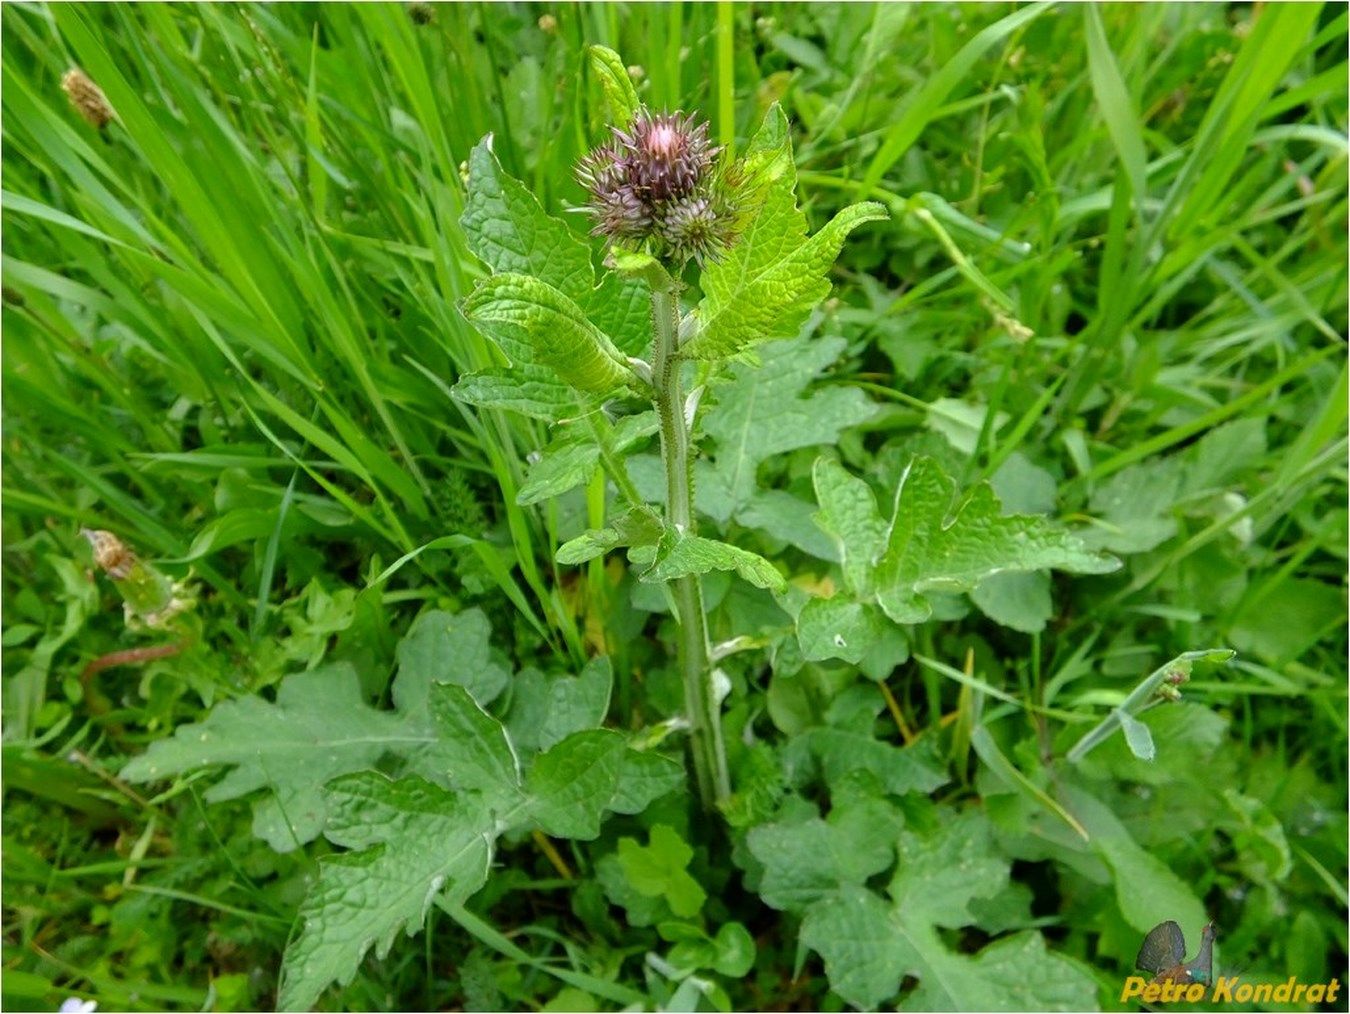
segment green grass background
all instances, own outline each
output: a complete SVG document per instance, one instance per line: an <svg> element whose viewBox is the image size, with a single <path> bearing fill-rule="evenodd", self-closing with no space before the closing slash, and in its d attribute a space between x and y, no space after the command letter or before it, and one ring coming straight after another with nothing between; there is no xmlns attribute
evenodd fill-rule
<svg viewBox="0 0 1350 1014"><path fill-rule="evenodd" d="M1166 845L1209 900L1224 896L1227 948L1237 958L1318 975L1343 973L1346 947L1346 11L1338 5L473 5L439 6L425 25L398 4L148 6L8 3L3 10L4 989L7 1004L50 1008L74 993L123 1009L265 1007L309 859L274 856L248 837L245 811L206 809L195 786L160 801L114 781L120 760L216 700L261 689L324 656L381 657L423 602L483 602L510 653L574 665L612 637L603 603L615 576L597 564L579 576L551 563L553 547L604 504L602 487L578 505L516 506L526 459L549 440L540 424L455 403L447 388L493 354L454 309L481 273L458 229L466 154L488 132L501 161L555 211L582 201L570 166L600 134L583 47L600 42L621 52L649 105L700 111L721 144L742 144L774 100L794 122L803 203L815 225L844 203L870 196L893 214L846 245L822 326L850 339L847 356L823 383L860 386L886 410L842 445L863 458L904 437L945 434L968 484L1024 460L1055 477L1061 515L1161 536L1031 637L972 621L922 645L957 668L976 647L983 677L1032 702L1056 679L1086 711L1181 649L1232 645L1240 662L1187 688L1192 699L1225 718L1226 764L1161 785L1173 805L1232 786L1262 804L1254 841L1278 823L1291 868L1278 882L1253 877L1238 843L1227 857ZM125 630L114 594L90 579L79 527L108 528L174 575L194 574L203 647L180 659L108 671L86 689L77 674L102 653L149 642ZM359 1008L470 1003L470 971L448 975L441 954L470 944L435 926L362 974L340 1002ZM525 943L594 970L622 949L577 953L553 928L556 897L543 888L504 918ZM921 721L936 726L956 699L955 685L914 667L894 686ZM58 82L76 64L103 88L118 120L98 133L69 108ZM1083 959L1128 949L1073 921L1066 909L1044 914ZM556 980L525 972L516 1003L559 1002ZM387 564L452 533L462 548L427 550L375 585ZM782 1004L819 1004L824 994L780 984Z"/></svg>

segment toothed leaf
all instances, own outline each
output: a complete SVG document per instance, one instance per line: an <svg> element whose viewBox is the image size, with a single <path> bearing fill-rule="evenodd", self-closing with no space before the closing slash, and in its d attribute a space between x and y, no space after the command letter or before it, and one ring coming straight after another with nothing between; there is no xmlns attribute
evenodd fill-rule
<svg viewBox="0 0 1350 1014"><path fill-rule="evenodd" d="M335 844L357 850L320 859L318 880L300 910L301 931L284 953L278 1008L284 1010L310 1010L328 983L348 984L370 948L385 957L398 934L418 931L435 896L444 889L452 900L465 900L485 883L495 841L495 819L484 797L472 794L456 796L416 776L395 781L370 771L345 776L329 785L326 795L331 813L327 835Z"/></svg>
<svg viewBox="0 0 1350 1014"><path fill-rule="evenodd" d="M462 304L463 315L498 340L509 357L511 343L528 346L531 360L552 368L565 382L582 393L610 394L634 378L623 357L610 338L589 321L580 306L563 292L529 275L504 273L486 278Z"/></svg>
<svg viewBox="0 0 1350 1014"><path fill-rule="evenodd" d="M882 1006L898 993L906 977L917 979L917 987L902 1000L900 1010L1067 1010L1094 1008L1097 984L1091 975L1071 960L1049 952L1039 932L1025 932L999 939L973 955L954 951L937 930L972 925L977 921L969 907L973 900L994 898L1008 883L1009 861L997 854L986 817L970 811L934 831L902 831L898 837L896 871L890 883L889 902L855 882L847 884L809 906L801 924L800 941L823 957L832 992L864 1011Z"/></svg>
<svg viewBox="0 0 1350 1014"><path fill-rule="evenodd" d="M653 565L639 576L642 581L650 583L675 580L682 577L714 571L732 571L758 587L776 591L784 590L787 582L771 563L759 555L719 541L695 536L679 536L667 530L660 543Z"/></svg>
<svg viewBox="0 0 1350 1014"><path fill-rule="evenodd" d="M806 218L796 205L796 179L784 113L775 105L747 157L761 162L760 176L765 180L746 229L727 255L708 265L701 278L703 297L696 310L697 333L680 351L684 359L719 360L734 356L767 339L795 336L811 310L831 291L827 274L849 232L862 224L887 217L883 207L871 201L846 207L808 240Z"/></svg>

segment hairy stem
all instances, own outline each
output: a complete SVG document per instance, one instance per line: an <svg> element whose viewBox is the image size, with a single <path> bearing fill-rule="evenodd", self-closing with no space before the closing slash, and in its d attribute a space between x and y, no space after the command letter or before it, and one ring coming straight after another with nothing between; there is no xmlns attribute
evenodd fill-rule
<svg viewBox="0 0 1350 1014"><path fill-rule="evenodd" d="M730 789L719 704L714 689L708 649L708 638L699 578L694 574L671 582L679 624L678 660L683 683L695 772L701 801L707 809L728 796ZM692 454L689 427L685 417L679 363L676 358L679 303L675 291L653 290L652 302L654 327L653 356L653 380L660 427L662 456L667 485L666 522L683 536L695 534L696 525L693 504Z"/></svg>

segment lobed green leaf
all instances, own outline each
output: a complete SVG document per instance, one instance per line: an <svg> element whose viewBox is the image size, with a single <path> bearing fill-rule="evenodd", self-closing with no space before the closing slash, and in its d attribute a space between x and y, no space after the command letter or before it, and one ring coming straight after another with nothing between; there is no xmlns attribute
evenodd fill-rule
<svg viewBox="0 0 1350 1014"><path fill-rule="evenodd" d="M589 247L560 220L549 217L532 193L520 182L504 171L493 152L490 136L472 148L468 161L469 176L464 209L460 221L468 248L494 272L529 275L556 289L577 303L586 303L595 282Z"/></svg>
<svg viewBox="0 0 1350 1014"><path fill-rule="evenodd" d="M559 563L567 565L579 564L617 548L626 547L652 546L657 544L663 532L663 523L659 515L649 507L644 506L634 508L614 518L606 529L590 530L560 546L555 556Z"/></svg>
<svg viewBox="0 0 1350 1014"><path fill-rule="evenodd" d="M758 890L765 903L776 909L800 912L815 901L829 896L845 885L860 885L888 868L894 860L894 841L904 820L897 809L876 798L834 807L827 821L816 817L793 823L768 823L752 829L747 838L748 849L765 868Z"/></svg>
<svg viewBox="0 0 1350 1014"><path fill-rule="evenodd" d="M847 341L838 337L803 337L762 347L763 365L737 364L729 371L730 377L710 387L712 406L703 413L702 429L715 442L711 459L697 463L696 472L699 507L724 524L733 517L745 525L783 503L769 494L790 495L778 490L757 492L757 475L760 465L792 450L817 445L835 445L845 430L872 419L877 407L857 388L839 385L810 390L812 381L824 373L843 353ZM800 501L803 515L810 510L805 501Z"/></svg>
<svg viewBox="0 0 1350 1014"><path fill-rule="evenodd" d="M702 908L707 896L700 884L688 873L687 867L694 854L693 850L675 830L659 823L650 830L648 845L642 845L632 838L620 838L617 845L618 863L632 888L645 897L664 897L675 915L694 918Z"/></svg>
<svg viewBox="0 0 1350 1014"><path fill-rule="evenodd" d="M525 480L517 494L517 504L527 505L557 496L589 481L600 459L601 448L595 433L568 433L554 440L540 452L540 458L531 464ZM650 411L622 418L607 437L610 451L619 454L636 442L655 433L659 427L655 413Z"/></svg>
<svg viewBox="0 0 1350 1014"><path fill-rule="evenodd" d="M614 796L609 803L609 808L616 813L639 814L654 801L679 787L686 777L682 765L668 757L658 754L630 749L625 753L619 775L619 783Z"/></svg>
<svg viewBox="0 0 1350 1014"><path fill-rule="evenodd" d="M797 622L797 634L803 657L810 661L838 659L857 665L883 638L892 624L874 605L857 602L843 595L832 598L813 598L803 607Z"/></svg>
<svg viewBox="0 0 1350 1014"><path fill-rule="evenodd" d="M902 831L898 839L896 872L891 882L889 903L856 883L848 884L808 907L801 928L801 942L822 955L833 992L860 1009L873 1009L897 994L905 977L918 979L917 988L904 999L902 1010L1081 1010L1095 1005L1096 987L1093 977L1069 959L1049 953L1039 933L1029 932L1002 938L973 956L953 951L938 933L939 926L955 928L975 924L971 901L996 897L1008 882L1008 861L996 854L986 817L969 811L931 832Z"/></svg>
<svg viewBox="0 0 1350 1014"><path fill-rule="evenodd" d="M762 340L794 336L815 306L829 294L831 284L826 276L849 233L860 225L888 217L882 205L866 201L841 210L814 236L768 263L745 264L737 279L718 279L716 286L705 285L705 298L698 306L698 332L679 352L683 359L719 361L739 354ZM786 245L790 232L785 228L784 234L763 238L775 250ZM717 271L717 265L710 265L704 277Z"/></svg>
<svg viewBox="0 0 1350 1014"><path fill-rule="evenodd" d="M523 507L556 497L588 482L599 462L600 448L587 434L568 434L551 442L541 450L538 460L531 463L524 481L517 492L516 503Z"/></svg>
<svg viewBox="0 0 1350 1014"><path fill-rule="evenodd" d="M917 457L906 470L897 489L892 520L874 576L877 600L887 615L899 623L919 623L932 613L925 592L969 592L985 578L997 573L1053 568L1080 573L1099 574L1118 570L1120 561L1089 549L1080 538L1039 515L1003 515L997 499L987 482L975 487L952 509L957 487L932 457Z"/></svg>
<svg viewBox="0 0 1350 1014"><path fill-rule="evenodd" d="M485 883L493 850L496 819L480 795L454 795L416 776L395 781L368 770L332 782L326 792L332 816L326 834L337 844L360 850L320 859L318 880L300 909L301 930L284 954L278 1001L280 1010L309 1010L330 982L349 983L367 951L374 947L379 958L386 956L399 932L418 932L435 895L445 890L453 900L465 900Z"/></svg>
<svg viewBox="0 0 1350 1014"><path fill-rule="evenodd" d="M462 686L438 684L431 687L426 701L436 733L433 755L443 763L451 790L414 775L395 781L369 770L341 777L324 788L328 815L325 836L348 852L321 860L319 879L301 908L301 929L284 956L280 1004L284 1009L309 1008L330 982L347 983L368 949L385 956L399 931L417 932L430 903L442 892L452 904L462 902L483 885L497 837L508 830L537 829L552 835L586 839L597 837L605 811L638 812L653 799L677 785L682 774L675 761L631 750L619 732L592 728L568 733L536 758L526 776L505 727L482 710ZM581 686L564 684L562 698L584 697L602 681L607 700L609 675L607 665L579 678ZM553 733L595 713L583 701Z"/></svg>
<svg viewBox="0 0 1350 1014"><path fill-rule="evenodd" d="M427 702L436 735L429 762L444 771L442 775L455 789L479 791L494 800L513 801L517 796L521 773L520 760L501 723L484 711L463 687L438 683Z"/></svg>
<svg viewBox="0 0 1350 1014"><path fill-rule="evenodd" d="M836 459L823 457L817 460L813 469L813 482L820 511L816 516L816 521L822 529L834 538L838 545L846 588L860 597L869 596L872 586L872 573L886 543L887 524L878 510L875 497L865 481L852 475Z"/></svg>
<svg viewBox="0 0 1350 1014"><path fill-rule="evenodd" d="M464 687L481 707L490 704L506 689L511 677L509 665L491 647L491 628L489 620L481 610L473 609L457 614L432 609L418 616L395 650L399 668L391 692L396 709L407 714L418 714L426 705L430 689L434 683L452 683Z"/></svg>
<svg viewBox="0 0 1350 1014"><path fill-rule="evenodd" d="M903 748L877 739L870 734L842 728L812 727L797 734L784 749L784 761L794 776L794 781L800 783L817 767L827 784L835 791L858 772L866 772L874 776L878 785L887 793L898 795L919 792L932 792L948 783L949 777L929 747L919 742Z"/></svg>
<svg viewBox="0 0 1350 1014"><path fill-rule="evenodd" d="M599 836L602 814L618 791L621 768L626 747L623 736L610 730L593 729L572 734L551 748L538 758L529 776L530 816L546 834L588 840Z"/></svg>
<svg viewBox="0 0 1350 1014"><path fill-rule="evenodd" d="M522 670L513 681L511 706L506 718L507 729L512 742L519 751L526 753L547 750L573 733L601 726L608 709L613 685L612 665L604 656L591 660L578 675L550 677L535 669Z"/></svg>
<svg viewBox="0 0 1350 1014"><path fill-rule="evenodd" d="M219 703L201 722L179 725L171 738L154 741L146 752L126 763L119 776L132 783L164 780L209 766L230 766L229 775L204 793L208 801L228 800L266 789L267 795L254 803L253 832L278 852L288 852L318 836L327 818L322 784L340 775L372 766L386 751L424 744L431 738L429 732L397 714L376 710L363 701L357 672L348 664L337 664L290 676L280 685L275 704L253 695Z"/></svg>
<svg viewBox="0 0 1350 1014"><path fill-rule="evenodd" d="M470 152L466 203L461 222L469 249L495 272L527 275L537 278L574 302L593 325L627 355L640 355L650 337L649 290L644 282L608 273L596 288L589 246L562 221L548 216L530 191L503 170L486 139ZM489 334L511 366L493 366L461 378L452 391L455 398L476 406L508 409L552 423L576 413L579 392L561 380L556 370L537 355L532 337L520 328L499 322Z"/></svg>

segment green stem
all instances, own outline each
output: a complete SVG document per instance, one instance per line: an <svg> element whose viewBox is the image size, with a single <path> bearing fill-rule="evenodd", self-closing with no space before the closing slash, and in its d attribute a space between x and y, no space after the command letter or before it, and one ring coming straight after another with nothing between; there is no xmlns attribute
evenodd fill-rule
<svg viewBox="0 0 1350 1014"><path fill-rule="evenodd" d="M634 507L641 507L645 502L635 487L623 462L616 456L611 442L612 426L604 419L593 414L587 414L592 435L599 449L602 466L622 496Z"/></svg>
<svg viewBox="0 0 1350 1014"><path fill-rule="evenodd" d="M1183 653L1157 669L1137 685L1134 690L1095 727L1087 733L1071 748L1066 757L1068 763L1076 763L1112 735L1121 725L1121 712L1132 718L1152 705L1154 695L1170 676L1179 676L1182 682L1189 678L1194 661L1202 659L1222 661L1225 654L1230 658L1233 653L1225 649L1205 649Z"/></svg>
<svg viewBox="0 0 1350 1014"><path fill-rule="evenodd" d="M709 809L729 795L730 789L719 704L716 698L709 661L707 629L699 578L694 574L671 582L679 624L678 661L684 687L695 773L702 802ZM693 506L692 454L689 427L686 420L677 353L679 309L676 291L653 289L652 301L654 328L653 353L653 381L660 426L662 456L667 482L666 523L682 536L696 535L696 521Z"/></svg>
<svg viewBox="0 0 1350 1014"><path fill-rule="evenodd" d="M718 96L718 143L729 153L733 151L735 139L734 68L735 46L734 32L735 24L734 4L728 0L717 5L716 40Z"/></svg>

